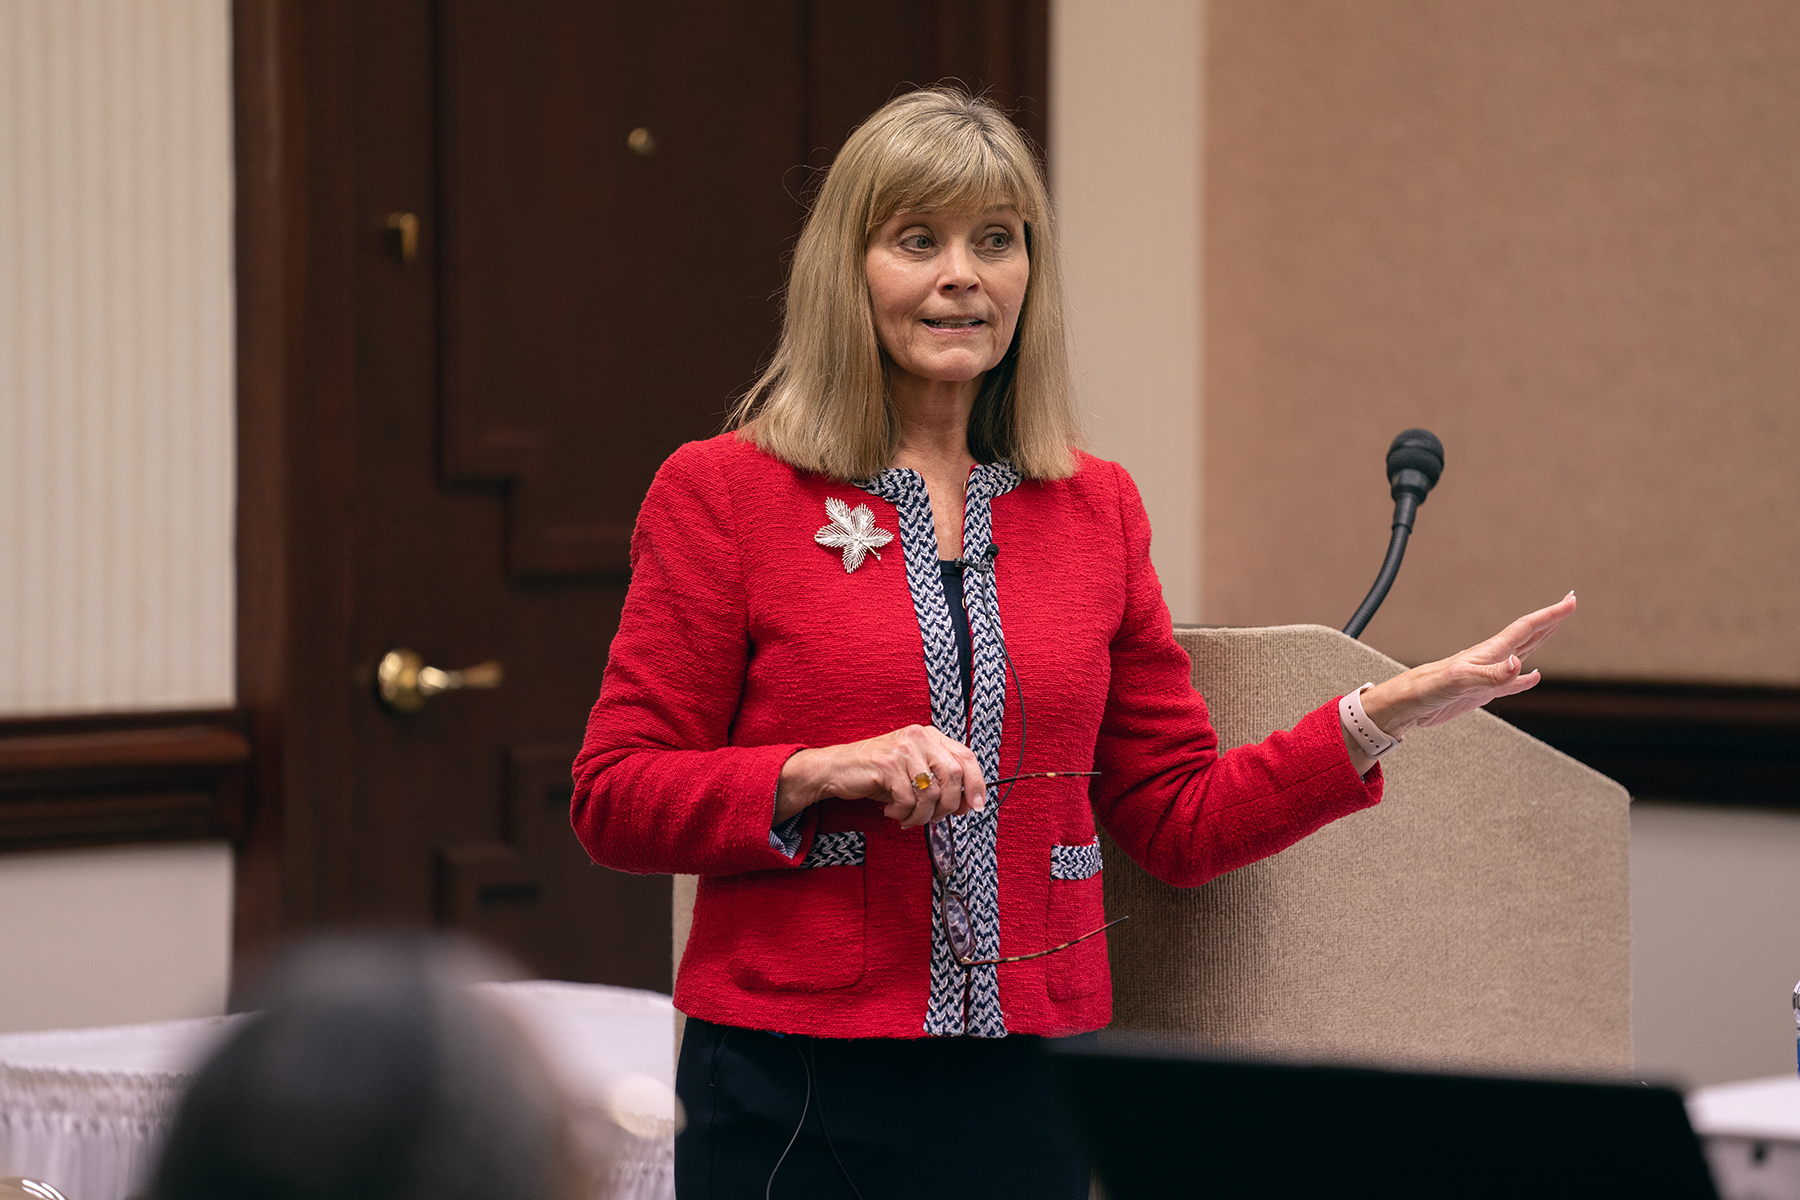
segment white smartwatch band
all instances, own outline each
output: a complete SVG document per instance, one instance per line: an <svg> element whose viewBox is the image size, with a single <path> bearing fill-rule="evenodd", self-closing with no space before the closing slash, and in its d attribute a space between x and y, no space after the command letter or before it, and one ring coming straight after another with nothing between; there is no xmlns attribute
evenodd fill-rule
<svg viewBox="0 0 1800 1200"><path fill-rule="evenodd" d="M1372 722L1365 713L1360 698L1361 692L1374 685L1366 682L1361 688L1355 690L1341 698L1339 705L1342 724L1354 741L1370 759L1377 760L1402 742L1402 738L1388 735Z"/></svg>

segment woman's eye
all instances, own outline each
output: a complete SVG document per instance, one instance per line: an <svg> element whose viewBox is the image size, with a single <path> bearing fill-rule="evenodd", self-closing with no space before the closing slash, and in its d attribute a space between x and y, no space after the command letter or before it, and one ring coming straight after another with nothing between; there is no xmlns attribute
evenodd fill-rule
<svg viewBox="0 0 1800 1200"><path fill-rule="evenodd" d="M1012 241L1011 235L1003 231L997 231L988 235L985 240L989 248L997 250L1004 249L1010 245Z"/></svg>
<svg viewBox="0 0 1800 1200"><path fill-rule="evenodd" d="M903 248L918 250L929 249L930 243L929 236L921 233L908 235L902 238L900 243Z"/></svg>

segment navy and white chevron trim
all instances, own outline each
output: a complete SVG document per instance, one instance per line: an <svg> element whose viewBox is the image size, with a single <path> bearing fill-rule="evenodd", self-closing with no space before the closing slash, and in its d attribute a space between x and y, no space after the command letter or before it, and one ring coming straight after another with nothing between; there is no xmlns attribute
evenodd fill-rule
<svg viewBox="0 0 1800 1200"><path fill-rule="evenodd" d="M801 868L812 868L838 866L859 866L865 863L866 835L859 831L818 832L809 852L801 864Z"/></svg>
<svg viewBox="0 0 1800 1200"><path fill-rule="evenodd" d="M934 724L948 735L959 740L963 737L964 700L955 635L943 590L932 512L924 479L915 471L894 468L858 485L895 505L909 588L921 630Z"/></svg>
<svg viewBox="0 0 1800 1200"><path fill-rule="evenodd" d="M967 739L987 779L999 778L998 757L1005 712L1006 682L998 619L999 599L993 571L965 571L963 583L973 649L973 719L965 726L964 694L950 613L938 566L939 554L927 488L920 474L896 467L858 485L895 505L911 595L921 630L934 726L952 738ZM994 966L962 968L952 956L937 914L942 897L934 895L930 994L923 1029L928 1035L998 1037L1007 1033ZM954 818L959 870L953 885L966 897L979 958L999 957L999 907L996 855L997 796L991 794L985 811ZM963 542L965 558L978 560L992 540L991 501L1017 487L1022 480L1008 463L979 465L970 475L965 500ZM963 1021L965 974L969 976L968 1022Z"/></svg>
<svg viewBox="0 0 1800 1200"><path fill-rule="evenodd" d="M800 824L803 814L797 814L786 821L772 827L769 836L770 846L790 859L794 858L798 852L802 837L800 830Z"/></svg>
<svg viewBox="0 0 1800 1200"><path fill-rule="evenodd" d="M1051 848L1051 875L1053 879L1075 881L1089 879L1102 871L1102 852L1097 835L1093 843L1081 846L1056 845Z"/></svg>

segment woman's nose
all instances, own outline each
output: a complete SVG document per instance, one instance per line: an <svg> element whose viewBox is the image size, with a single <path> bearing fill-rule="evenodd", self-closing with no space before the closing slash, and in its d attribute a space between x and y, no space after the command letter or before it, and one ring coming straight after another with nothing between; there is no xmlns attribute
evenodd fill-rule
<svg viewBox="0 0 1800 1200"><path fill-rule="evenodd" d="M979 278L974 268L973 257L966 248L952 245L941 258L940 290L951 292L962 290L974 290L979 284Z"/></svg>

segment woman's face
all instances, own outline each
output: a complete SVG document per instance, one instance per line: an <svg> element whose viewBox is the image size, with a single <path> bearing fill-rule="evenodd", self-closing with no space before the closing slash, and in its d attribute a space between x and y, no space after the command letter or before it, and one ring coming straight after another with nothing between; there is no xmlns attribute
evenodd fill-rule
<svg viewBox="0 0 1800 1200"><path fill-rule="evenodd" d="M1022 219L1009 204L978 212L905 212L896 214L872 233L866 248L865 267L878 339L898 372L925 382L960 383L973 380L998 364L1011 344L1030 274Z"/></svg>

